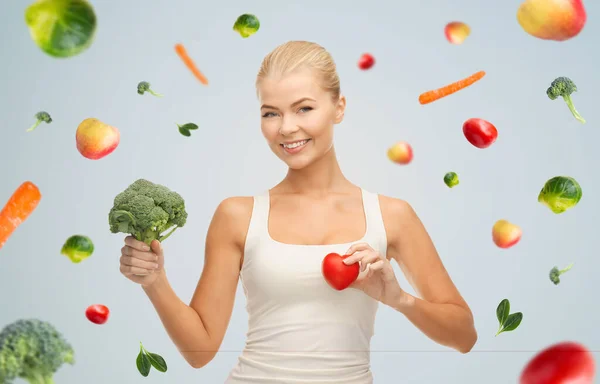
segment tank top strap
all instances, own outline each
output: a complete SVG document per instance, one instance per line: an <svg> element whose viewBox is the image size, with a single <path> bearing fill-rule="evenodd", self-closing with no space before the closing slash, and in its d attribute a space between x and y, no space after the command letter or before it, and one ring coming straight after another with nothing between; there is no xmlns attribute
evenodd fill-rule
<svg viewBox="0 0 600 384"><path fill-rule="evenodd" d="M363 189L363 202L367 225L367 240L371 246L382 254L387 254L387 237L379 201L379 195L375 193L367 191Z"/></svg>
<svg viewBox="0 0 600 384"><path fill-rule="evenodd" d="M247 252L255 248L265 237L267 235L268 227L269 199L269 192L268 190L253 197L253 207L249 226L246 238L245 251Z"/></svg>

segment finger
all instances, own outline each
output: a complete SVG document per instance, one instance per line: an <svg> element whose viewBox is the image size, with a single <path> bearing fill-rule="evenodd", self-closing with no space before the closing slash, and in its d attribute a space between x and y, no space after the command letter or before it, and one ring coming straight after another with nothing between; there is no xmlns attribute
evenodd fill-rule
<svg viewBox="0 0 600 384"><path fill-rule="evenodd" d="M132 256L133 257L141 260L153 262L158 260L158 255L151 251L140 251L135 249L128 246L125 246L122 250L122 255L128 256Z"/></svg>
<svg viewBox="0 0 600 384"><path fill-rule="evenodd" d="M154 262L145 261L131 256L122 256L120 260L121 264L123 265L130 266L147 269L149 270L153 270L158 268L158 264Z"/></svg>
<svg viewBox="0 0 600 384"><path fill-rule="evenodd" d="M158 240L153 240L151 243L151 248L154 253L158 255L162 255L163 250L162 245Z"/></svg>
<svg viewBox="0 0 600 384"><path fill-rule="evenodd" d="M355 244L354 244L347 250L345 254L352 254L356 252L365 250L370 249L371 249L370 245L367 243L357 243Z"/></svg>
<svg viewBox="0 0 600 384"><path fill-rule="evenodd" d="M344 264L349 265L353 264L362 260L365 255L366 252L364 251L358 251L347 257L343 259Z"/></svg>
<svg viewBox="0 0 600 384"><path fill-rule="evenodd" d="M369 270L376 271L380 271L384 269L385 265L385 261L384 260L380 260L368 265L369 269Z"/></svg>
<svg viewBox="0 0 600 384"><path fill-rule="evenodd" d="M369 252L361 261L361 271L365 271L368 265L372 264L379 261L381 259L378 253L374 252Z"/></svg>
<svg viewBox="0 0 600 384"><path fill-rule="evenodd" d="M127 275L137 275L146 276L151 274L155 271L153 270L148 270L148 269L131 266L121 264L120 266L120 270L122 274Z"/></svg>
<svg viewBox="0 0 600 384"><path fill-rule="evenodd" d="M124 241L126 245L132 248L142 251L149 251L150 247L146 244L143 242L136 239L135 237L131 236L127 236Z"/></svg>

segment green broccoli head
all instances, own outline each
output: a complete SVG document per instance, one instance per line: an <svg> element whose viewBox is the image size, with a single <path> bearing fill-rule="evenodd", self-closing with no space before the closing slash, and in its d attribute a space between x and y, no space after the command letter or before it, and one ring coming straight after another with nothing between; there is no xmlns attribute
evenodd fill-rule
<svg viewBox="0 0 600 384"><path fill-rule="evenodd" d="M575 108L571 98L572 93L577 92L577 87L571 79L567 77L558 77L551 83L550 87L546 90L547 96L552 100L556 100L559 96L563 98L571 112L576 119L582 123L585 123L585 119L581 116Z"/></svg>
<svg viewBox="0 0 600 384"><path fill-rule="evenodd" d="M115 197L113 207L109 213L109 224L111 233L127 233L139 240L149 244L155 239L162 242L178 228L185 225L188 215L185 208L185 201L180 195L164 186L156 184L144 179L139 179L133 183L126 189ZM168 229L172 230L165 234Z"/></svg>
<svg viewBox="0 0 600 384"><path fill-rule="evenodd" d="M551 269L549 273L549 277L553 284L558 285L560 282L560 276L570 270L574 264L572 263L565 268L561 270L557 267L556 266Z"/></svg>
<svg viewBox="0 0 600 384"><path fill-rule="evenodd" d="M44 111L39 112L35 114L36 121L32 126L27 129L27 132L33 131L35 129L43 122L49 124L53 121L49 113Z"/></svg>
<svg viewBox="0 0 600 384"><path fill-rule="evenodd" d="M4 327L0 333L0 384L11 384L15 379L20 378L25 380L31 384L54 384L53 376L64 363L73 365L75 361L73 348L63 337L61 333L50 323L36 319L20 319Z"/></svg>
<svg viewBox="0 0 600 384"><path fill-rule="evenodd" d="M146 91L147 92L153 95L153 96L162 97L162 95L152 90L151 87L150 83L146 81L143 81L138 83L137 88L137 92L139 95L143 95Z"/></svg>

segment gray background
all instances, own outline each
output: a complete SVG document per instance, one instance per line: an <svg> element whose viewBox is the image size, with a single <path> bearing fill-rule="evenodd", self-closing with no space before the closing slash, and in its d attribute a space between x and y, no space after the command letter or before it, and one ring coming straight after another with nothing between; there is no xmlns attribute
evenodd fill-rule
<svg viewBox="0 0 600 384"><path fill-rule="evenodd" d="M2 120L0 197L5 201L23 180L33 180L44 195L35 213L14 233L0 253L0 325L25 317L38 317L53 322L75 346L78 361L74 367L63 367L56 376L56 383L223 383L244 345L247 319L241 286L222 351L207 367L194 371L179 355L141 289L118 274L118 260L123 236L109 233L107 217L114 195L142 176L178 191L187 199L189 223L166 242L166 263L173 288L185 303L190 299L202 269L204 237L215 207L226 196L256 194L277 183L287 171L268 149L261 136L254 80L262 58L279 44L292 39L314 40L329 49L337 62L348 105L345 121L337 128L336 147L345 175L368 190L409 200L424 221L448 270L474 311L480 339L471 354L461 355L432 343L398 313L380 306L372 348L372 366L377 383L515 383L523 365L540 349L560 340L576 340L597 351L600 347L597 272L600 266L596 252L599 183L597 173L600 111L594 103L600 83L598 55L592 52L599 30L595 16L600 6L587 0L589 22L578 38L562 43L541 41L526 34L517 24L515 14L520 1L482 1L476 0L349 3L345 1L260 2L227 1L227 5L177 0L94 1L100 27L94 45L82 55L63 61L46 56L32 43L24 22L24 10L30 1L2 1L0 16L1 47L0 104ZM86 160L76 151L74 135L78 123L92 116L121 129L121 144L113 154L99 161ZM577 208L557 216L536 201L544 181L558 174L576 177L585 193ZM588 123L578 124L561 100L549 101L544 91L555 76L570 75L580 88L573 101ZM499 129L498 141L485 151L472 147L462 135L462 123L473 116L492 121ZM488 75L472 88L424 107L416 102L419 94L482 70ZM93 256L77 266L58 253L65 239L76 232L91 236L97 248ZM500 250L491 242L491 226L502 217L523 227L523 240L511 250ZM143 378L134 367L140 341L166 358L170 371ZM513 310L525 313L519 330L494 337L498 326L494 310L502 298L510 298ZM211 82L207 88L199 84L179 60L172 47L181 41ZM416 154L412 164L403 167L390 163L385 150L397 140L410 141ZM245 40L230 29L238 14L255 13L263 24L259 33ZM473 32L461 47L448 44L443 35L444 25L451 20L466 21ZM84 309L92 303L103 303L113 311L108 323L100 327L85 320ZM576 262L559 287L551 284L547 272L555 265L564 266ZM55 122L25 133L39 109L50 112ZM378 61L372 71L360 72L355 64L362 52L371 52ZM136 95L136 83L147 79L165 98ZM201 128L189 138L179 135L175 123L196 122ZM461 184L450 191L441 181L446 171L457 171Z"/></svg>

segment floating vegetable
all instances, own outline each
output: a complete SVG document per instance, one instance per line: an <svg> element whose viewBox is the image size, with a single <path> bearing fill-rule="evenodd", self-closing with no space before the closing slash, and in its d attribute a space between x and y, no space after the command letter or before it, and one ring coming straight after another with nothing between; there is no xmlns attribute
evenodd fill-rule
<svg viewBox="0 0 600 384"><path fill-rule="evenodd" d="M559 96L563 98L572 114L576 119L582 123L586 123L585 119L581 116L577 110L576 110L572 101L571 94L577 91L577 87L571 79L567 77L558 77L552 82L550 87L546 90L547 96L552 100L556 100Z"/></svg>
<svg viewBox="0 0 600 384"><path fill-rule="evenodd" d="M496 312L497 316L500 326L496 336L504 332L514 331L520 324L523 318L523 314L520 312L510 313L510 303L508 299L503 299L498 306Z"/></svg>
<svg viewBox="0 0 600 384"><path fill-rule="evenodd" d="M59 58L66 58L78 55L90 47L94 39L97 26L96 14L91 4L85 0L38 0L26 8L25 15L25 21L29 29L32 40L42 51L51 56Z"/></svg>
<svg viewBox="0 0 600 384"><path fill-rule="evenodd" d="M181 44L175 44L175 50L177 54L185 65L200 82L204 85L208 85L208 80L204 75L198 68L187 52L186 48Z"/></svg>
<svg viewBox="0 0 600 384"><path fill-rule="evenodd" d="M581 344L571 341L567 341L552 345L541 351L530 360L524 368L520 376L519 384L593 384L596 370L594 356L590 350Z"/></svg>
<svg viewBox="0 0 600 384"><path fill-rule="evenodd" d="M469 86L483 78L486 74L485 71L479 71L467 77L455 82L435 90L431 90L423 93L419 96L419 103L423 105L428 104L450 95L459 91Z"/></svg>
<svg viewBox="0 0 600 384"><path fill-rule="evenodd" d="M494 243L500 248L505 249L509 248L513 246L519 242L522 236L522 231L520 227L505 220L498 220L494 225L492 229L492 238Z"/></svg>
<svg viewBox="0 0 600 384"><path fill-rule="evenodd" d="M580 201L582 197L582 189L578 182L574 178L566 176L557 176L548 180L538 195L538 202L539 202L547 206L553 213L558 214L562 213L576 206Z"/></svg>
<svg viewBox="0 0 600 384"><path fill-rule="evenodd" d="M445 35L447 40L452 44L458 45L463 43L466 38L470 35L470 28L466 23L454 21L447 24L444 30Z"/></svg>
<svg viewBox="0 0 600 384"><path fill-rule="evenodd" d="M120 142L120 132L117 128L104 123L96 118L87 118L80 123L76 131L76 143L77 149L83 157L92 160L102 159L112 153L118 146Z"/></svg>
<svg viewBox="0 0 600 384"><path fill-rule="evenodd" d="M517 12L517 21L524 31L530 35L543 40L564 41L572 38L578 35L585 26L587 19L587 15L582 0L525 0L520 5Z"/></svg>
<svg viewBox="0 0 600 384"><path fill-rule="evenodd" d="M446 173L443 179L445 184L450 188L451 188L459 184L459 180L458 175L454 172L450 172Z"/></svg>
<svg viewBox="0 0 600 384"><path fill-rule="evenodd" d="M549 274L549 277L552 282L557 286L560 282L560 275L561 275L568 271L573 267L574 263L570 263L565 269L559 270L556 266L552 268Z"/></svg>
<svg viewBox="0 0 600 384"><path fill-rule="evenodd" d="M139 95L143 95L146 91L147 92L154 96L158 97L162 97L164 95L154 92L151 88L151 87L150 83L146 81L143 81L137 84L137 92Z"/></svg>
<svg viewBox="0 0 600 384"><path fill-rule="evenodd" d="M394 163L404 165L408 164L412 161L413 157L413 151L411 146L407 143L403 141L398 142L388 149L387 154L388 158Z"/></svg>
<svg viewBox="0 0 600 384"><path fill-rule="evenodd" d="M140 341L140 350L137 356L136 361L136 366L141 375L145 377L149 375L151 368L154 367L158 371L163 373L167 371L168 368L165 360L159 355L155 353L148 352Z"/></svg>
<svg viewBox="0 0 600 384"><path fill-rule="evenodd" d="M187 123L182 125L177 124L179 131L181 134L188 137L191 136L191 130L197 130L199 126L193 123Z"/></svg>
<svg viewBox="0 0 600 384"><path fill-rule="evenodd" d="M260 27L260 23L257 17L251 14L243 14L237 18L233 26L233 30L239 33L242 38L247 38L251 36L257 32Z"/></svg>
<svg viewBox="0 0 600 384"><path fill-rule="evenodd" d="M37 119L36 123L31 126L27 131L28 132L32 131L36 128L43 122L48 123L48 124L52 122L52 118L51 118L50 114L44 111L41 111L35 114L35 118Z"/></svg>
<svg viewBox="0 0 600 384"><path fill-rule="evenodd" d="M478 118L472 118L465 121L463 125L463 133L468 142L477 148L484 149L492 145L496 140L498 136L498 131L494 125L488 121Z"/></svg>
<svg viewBox="0 0 600 384"><path fill-rule="evenodd" d="M82 235L73 235L66 240L61 250L61 254L69 258L71 262L76 264L81 262L91 256L94 251L94 245L92 241L89 237Z"/></svg>
<svg viewBox="0 0 600 384"><path fill-rule="evenodd" d="M30 181L26 181L19 186L13 193L0 212L0 250L8 239L21 224L28 218L38 205L42 196L37 186Z"/></svg>
<svg viewBox="0 0 600 384"><path fill-rule="evenodd" d="M373 56L368 53L364 53L360 58L358 62L358 65L359 69L363 70L367 70L371 68L375 64L375 60Z"/></svg>
<svg viewBox="0 0 600 384"><path fill-rule="evenodd" d="M87 319L92 323L100 325L105 324L108 320L110 314L110 310L107 306L100 304L95 304L89 306L86 310L85 314Z"/></svg>

